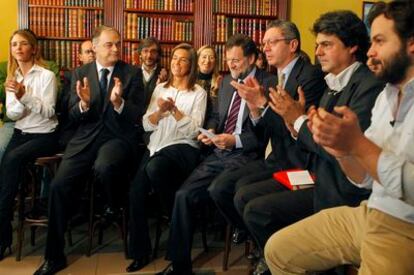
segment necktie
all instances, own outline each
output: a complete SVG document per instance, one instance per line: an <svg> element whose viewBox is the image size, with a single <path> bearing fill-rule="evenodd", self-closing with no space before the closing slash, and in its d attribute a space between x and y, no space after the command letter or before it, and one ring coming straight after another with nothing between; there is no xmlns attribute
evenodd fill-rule
<svg viewBox="0 0 414 275"><path fill-rule="evenodd" d="M325 111L332 113L334 108L336 105L339 98L341 94L341 91L330 90L327 95L327 100L324 102L326 102L325 106L321 106L323 107L327 110Z"/></svg>
<svg viewBox="0 0 414 275"><path fill-rule="evenodd" d="M100 90L102 95L105 96L106 96L107 90L107 86L108 82L107 77L109 73L109 70L105 68L104 68L100 70L101 74L99 81Z"/></svg>
<svg viewBox="0 0 414 275"><path fill-rule="evenodd" d="M237 91L233 92L235 93L232 105L231 106L230 111L228 115L225 127L225 133L232 134L234 131L236 127L237 120L241 104L241 98L238 93Z"/></svg>
<svg viewBox="0 0 414 275"><path fill-rule="evenodd" d="M283 88L284 88L285 76L285 74L280 72L278 75L278 85Z"/></svg>

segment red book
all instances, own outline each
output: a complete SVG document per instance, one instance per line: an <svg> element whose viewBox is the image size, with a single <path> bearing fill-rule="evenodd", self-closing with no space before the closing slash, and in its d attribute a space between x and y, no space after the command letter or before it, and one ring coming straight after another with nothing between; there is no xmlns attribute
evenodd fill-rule
<svg viewBox="0 0 414 275"><path fill-rule="evenodd" d="M303 171L303 169L287 169L289 170L285 170L273 173L273 179L274 179L285 186L286 187L290 190L295 190L307 188L314 185L295 185L297 186L292 185L287 174L289 172L299 171ZM312 174L310 174L314 182L316 179L316 177Z"/></svg>

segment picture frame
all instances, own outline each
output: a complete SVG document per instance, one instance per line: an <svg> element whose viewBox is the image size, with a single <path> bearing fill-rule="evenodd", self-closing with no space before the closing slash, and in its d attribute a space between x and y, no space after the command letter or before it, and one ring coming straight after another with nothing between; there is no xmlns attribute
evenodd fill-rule
<svg viewBox="0 0 414 275"><path fill-rule="evenodd" d="M368 15L370 10L374 5L377 2L371 1L363 1L362 6L362 19L367 28L368 32L370 31L368 20Z"/></svg>

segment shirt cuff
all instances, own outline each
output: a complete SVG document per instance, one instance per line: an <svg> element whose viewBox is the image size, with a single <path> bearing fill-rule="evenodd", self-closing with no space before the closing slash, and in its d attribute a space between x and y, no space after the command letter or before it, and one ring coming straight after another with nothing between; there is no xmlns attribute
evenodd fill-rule
<svg viewBox="0 0 414 275"><path fill-rule="evenodd" d="M123 110L125 103L124 99L120 99L122 100L122 102L119 108L115 108L114 106L114 110L119 114L121 114Z"/></svg>
<svg viewBox="0 0 414 275"><path fill-rule="evenodd" d="M308 119L307 115L302 115L296 119L293 126L294 126L295 131L299 133L300 129L305 121Z"/></svg>
<svg viewBox="0 0 414 275"><path fill-rule="evenodd" d="M401 158L390 152L382 151L379 157L377 166L377 170L378 176L380 183L385 189L389 195L395 198L400 199L403 197L402 186L403 173L402 173L405 160Z"/></svg>
<svg viewBox="0 0 414 275"><path fill-rule="evenodd" d="M243 148L242 141L241 143L240 135L234 135L235 137L236 142L235 147L237 149Z"/></svg>

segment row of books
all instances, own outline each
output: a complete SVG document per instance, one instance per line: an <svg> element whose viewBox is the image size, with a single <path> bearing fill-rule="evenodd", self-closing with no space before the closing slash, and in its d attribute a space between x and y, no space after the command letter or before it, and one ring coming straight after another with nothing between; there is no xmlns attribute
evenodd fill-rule
<svg viewBox="0 0 414 275"><path fill-rule="evenodd" d="M227 13L245 15L251 15L272 16L276 16L278 11L277 7L278 1L276 0L214 0L213 5L213 13Z"/></svg>
<svg viewBox="0 0 414 275"><path fill-rule="evenodd" d="M233 34L237 33L241 33L245 34L249 36L258 44L260 44L263 38L266 28L267 23L271 20L263 19L256 19L248 18L250 19L242 18L235 18L227 17L223 15L217 15L214 20L215 28L215 42L226 42Z"/></svg>
<svg viewBox="0 0 414 275"><path fill-rule="evenodd" d="M139 43L133 42L125 42L124 45L124 50L123 59L124 61L133 65L139 65L140 63L139 57L138 50ZM162 47L161 66L165 68L170 68L170 62L172 49L176 46L174 45L163 45Z"/></svg>
<svg viewBox="0 0 414 275"><path fill-rule="evenodd" d="M145 10L160 10L170 11L193 12L193 0L124 0L125 8L129 8Z"/></svg>
<svg viewBox="0 0 414 275"><path fill-rule="evenodd" d="M217 59L219 71L228 71L228 67L225 58L225 53L226 53L225 49L225 45L215 45L216 55L217 53L218 61Z"/></svg>
<svg viewBox="0 0 414 275"><path fill-rule="evenodd" d="M124 35L126 39L142 39L148 37L155 37L162 41L192 41L193 37L193 22L189 20L178 19L171 17L158 17L140 16L134 13L124 13Z"/></svg>
<svg viewBox="0 0 414 275"><path fill-rule="evenodd" d="M103 8L104 4L104 0L29 0L29 5L37 5L58 6L77 6L92 7L96 7Z"/></svg>
<svg viewBox="0 0 414 275"><path fill-rule="evenodd" d="M42 53L43 57L48 60L52 60L56 61L60 68L71 69L80 66L80 62L78 58L78 54L80 49L81 42L77 41L50 40L40 40L39 43Z"/></svg>
<svg viewBox="0 0 414 275"><path fill-rule="evenodd" d="M63 37L76 38L91 37L94 29L103 23L103 10L68 9L46 8L41 8L31 7L29 10L29 24L31 28L36 34L40 36Z"/></svg>

